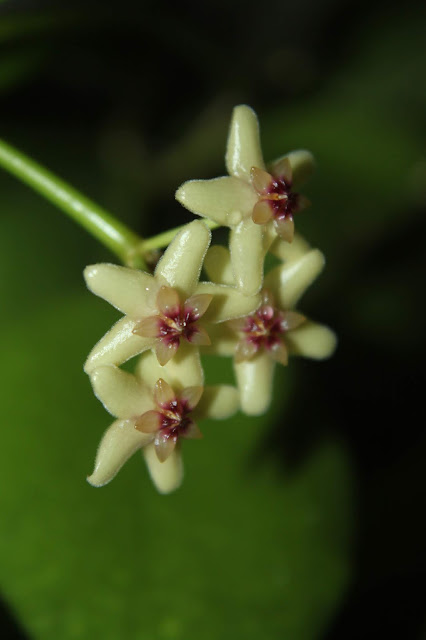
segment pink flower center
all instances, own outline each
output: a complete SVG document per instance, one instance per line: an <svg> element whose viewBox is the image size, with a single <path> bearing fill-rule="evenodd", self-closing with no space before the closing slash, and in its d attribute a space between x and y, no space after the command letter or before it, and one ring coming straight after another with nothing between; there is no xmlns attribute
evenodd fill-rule
<svg viewBox="0 0 426 640"><path fill-rule="evenodd" d="M160 422L159 430L164 438L172 438L176 439L181 436L185 436L194 422L190 417L191 409L186 400L175 397L174 399L159 406Z"/></svg>
<svg viewBox="0 0 426 640"><path fill-rule="evenodd" d="M274 219L284 218L290 216L298 210L299 206L299 194L291 192L291 184L287 184L283 178L276 178L271 176L271 181L267 193L261 196L261 199L266 200L271 208L273 213Z"/></svg>
<svg viewBox="0 0 426 640"><path fill-rule="evenodd" d="M262 347L269 349L273 348L282 338L284 334L288 329L285 319L284 313L275 308L267 304L262 306L253 315L246 317L246 324L242 331L245 335L245 340L255 346L257 352Z"/></svg>

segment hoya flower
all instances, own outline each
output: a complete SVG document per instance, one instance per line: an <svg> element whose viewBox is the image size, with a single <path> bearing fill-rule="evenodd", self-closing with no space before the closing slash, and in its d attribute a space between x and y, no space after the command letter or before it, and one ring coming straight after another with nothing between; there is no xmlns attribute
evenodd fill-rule
<svg viewBox="0 0 426 640"><path fill-rule="evenodd" d="M304 292L320 273L324 265L323 253L316 249L303 251L304 241L297 239L295 248L284 252L287 258L286 262L274 268L267 274L263 291L263 301L259 309L243 318L226 324L217 329L212 337L212 345L206 352L215 353L234 357L234 367L240 393L242 410L248 414L255 415L263 413L270 406L274 370L277 362L286 365L290 354L316 359L325 359L333 353L336 343L335 334L327 327L308 320L294 308ZM229 253L224 247L213 247L206 258L205 267L211 277L217 277L224 281L230 281L232 277ZM282 250L280 245L275 248L278 254Z"/></svg>
<svg viewBox="0 0 426 640"><path fill-rule="evenodd" d="M205 324L221 322L244 315L258 306L260 301L259 296L246 297L234 287L198 282L205 254L210 243L211 233L202 221L193 221L178 233L159 262L153 275L137 270L110 264L99 264L86 267L84 274L88 288L97 295L105 299L125 314L98 343L89 355L84 370L89 373L99 366L107 364L119 365L132 357L149 349L154 350L161 365L165 364L175 355L181 343L188 343L196 347L210 343Z"/></svg>
<svg viewBox="0 0 426 640"><path fill-rule="evenodd" d="M114 366L101 366L92 372L91 379L95 393L110 413L117 418L104 434L98 449L94 470L88 481L94 486L102 486L110 481L127 461L137 450L142 449L152 479L160 493L169 493L179 486L183 477L183 468L181 454L181 440L202 437L197 423L204 418L224 419L235 413L239 406L239 395L237 389L224 385L204 387L202 370L199 359L193 356L188 347L184 347L166 366L161 367L152 352L143 355L138 364L135 376Z"/></svg>
<svg viewBox="0 0 426 640"><path fill-rule="evenodd" d="M294 232L294 214L305 207L308 201L293 190L310 174L313 166L313 157L308 151L298 150L281 157L266 168L261 152L258 121L255 112L245 104L234 108L226 150L226 165L229 175L211 180L192 180L184 183L177 191L176 197L180 203L194 213L211 219L222 225L230 227L230 248L234 282L247 295L258 292L262 285L264 255L274 237L280 237L291 243Z"/></svg>

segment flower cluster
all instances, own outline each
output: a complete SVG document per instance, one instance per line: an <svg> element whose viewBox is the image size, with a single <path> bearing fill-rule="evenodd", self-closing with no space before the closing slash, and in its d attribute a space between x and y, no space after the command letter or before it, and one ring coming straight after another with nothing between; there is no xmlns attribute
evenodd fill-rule
<svg viewBox="0 0 426 640"><path fill-rule="evenodd" d="M195 220L184 227L175 237L158 263L153 275L134 269L106 263L86 267L85 278L90 290L116 307L124 315L91 351L85 365L96 395L115 419L104 435L98 449L94 471L88 479L93 486L101 486L109 482L134 452L141 448L153 481L160 493L168 493L180 485L183 473L181 454L182 440L202 437L198 422L204 418L225 419L240 409L249 415L258 415L266 411L271 401L274 369L277 363L286 365L291 354L317 359L329 357L335 348L335 334L326 327L310 321L295 308L301 296L322 270L325 259L319 250L311 248L294 229L294 219L309 201L295 190L312 171L313 159L308 151L294 151L265 167L262 156L256 115L248 106L235 107L227 145L226 162L229 176L208 180L194 180L184 183L176 193L177 200L193 213L230 228L229 249L218 245L210 247L211 233L203 221ZM201 355L214 354L233 358L236 386L223 385L205 386ZM269 251L280 263L264 276L264 261ZM135 364L132 374L119 367L132 358ZM202 267L210 280L200 281Z"/></svg>

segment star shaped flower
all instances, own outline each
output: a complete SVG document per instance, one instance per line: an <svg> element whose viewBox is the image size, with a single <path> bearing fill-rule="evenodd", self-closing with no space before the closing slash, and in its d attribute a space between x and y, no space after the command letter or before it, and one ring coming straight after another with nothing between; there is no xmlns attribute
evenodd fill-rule
<svg viewBox="0 0 426 640"><path fill-rule="evenodd" d="M208 180L192 180L184 183L176 193L177 200L193 213L213 220L222 225L230 227L230 248L234 282L247 295L257 293L262 285L264 256L272 239L277 236L291 243L294 233L294 214L304 208L308 203L307 199L293 191L293 187L302 183L312 171L313 157L308 151L300 150L292 152L276 160L266 169L261 152L258 121L255 112L245 104L234 108L227 145L226 164L229 176Z"/></svg>
<svg viewBox="0 0 426 640"><path fill-rule="evenodd" d="M263 301L259 309L244 318L218 326L212 338L212 345L206 349L206 353L233 356L235 372L240 393L242 410L249 415L257 415L267 411L271 401L273 375L276 363L287 364L289 353L315 359L323 359L329 357L334 351L336 344L335 334L327 327L308 320L293 309L304 292L320 273L324 265L324 256L319 250L306 249L306 243L297 237L294 247L288 250L282 248L286 243L275 245L275 253L286 258L286 262L274 268L267 274L263 291ZM216 277L223 281L231 281L232 275L229 252L223 247L212 247L206 258L205 267L210 277Z"/></svg>
<svg viewBox="0 0 426 640"><path fill-rule="evenodd" d="M111 365L101 366L92 372L91 377L95 393L108 411L117 418L105 432L98 449L93 473L87 478L90 484L99 487L109 482L136 451L142 449L154 484L161 493L169 493L179 486L183 477L183 468L181 456L181 439L202 437L196 422L205 418L222 419L231 416L239 408L239 393L234 387L223 385L203 387L203 374L199 358L194 358L187 345L178 351L177 356L164 367L160 366L155 356L150 352L142 356L137 366L137 375L133 375Z"/></svg>
<svg viewBox="0 0 426 640"><path fill-rule="evenodd" d="M87 267L84 273L87 285L92 292L108 301L125 314L90 352L84 370L89 373L101 365L110 364L119 365L132 357L149 349L155 350L160 365L166 364L176 353L181 344L188 343L194 346L209 344L210 340L205 325L217 323L241 316L257 308L260 302L259 296L246 297L235 288L206 282L200 283L199 278L205 254L210 243L211 233L202 221L193 221L178 233L159 262L153 275L137 270L110 264L100 264Z"/></svg>

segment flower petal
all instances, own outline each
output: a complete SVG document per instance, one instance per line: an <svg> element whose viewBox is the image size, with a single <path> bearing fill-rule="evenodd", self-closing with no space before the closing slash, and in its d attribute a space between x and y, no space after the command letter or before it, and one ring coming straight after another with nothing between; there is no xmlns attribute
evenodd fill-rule
<svg viewBox="0 0 426 640"><path fill-rule="evenodd" d="M156 342L155 349L155 353L159 364L162 366L166 365L175 355L180 345L180 343L178 339L168 342L161 339Z"/></svg>
<svg viewBox="0 0 426 640"><path fill-rule="evenodd" d="M185 342L182 342L177 353L165 366L161 367L158 362L155 356L153 357L151 353L144 354L139 360L136 366L135 371L136 375L148 385L153 387L159 378L162 378L172 386L175 392L179 392L184 388L190 386L203 386L203 371L200 360L199 350Z"/></svg>
<svg viewBox="0 0 426 640"><path fill-rule="evenodd" d="M253 187L256 192L260 195L265 195L269 193L273 184L273 177L268 173L266 171L255 166L252 166L250 173L251 181Z"/></svg>
<svg viewBox="0 0 426 640"><path fill-rule="evenodd" d="M284 262L295 260L300 258L310 251L311 248L307 241L299 234L296 232L291 243L284 241L280 238L276 237L270 248L270 252L275 256Z"/></svg>
<svg viewBox="0 0 426 640"><path fill-rule="evenodd" d="M167 436L161 432L157 434L154 442L155 446L155 451L159 461L162 462L166 461L167 459L172 453L176 446L177 442L177 438L175 437Z"/></svg>
<svg viewBox="0 0 426 640"><path fill-rule="evenodd" d="M251 219L242 221L230 234L230 244L231 260L235 281L238 288L247 296L257 294L262 285L263 279L263 262L264 258L262 237L263 227L254 223Z"/></svg>
<svg viewBox="0 0 426 640"><path fill-rule="evenodd" d="M200 419L208 418L211 419L225 419L235 414L239 408L240 402L238 389L228 385L207 386L194 413L194 418L196 415Z"/></svg>
<svg viewBox="0 0 426 640"><path fill-rule="evenodd" d="M276 167L278 167L278 171L281 163L284 158L288 158L292 170L293 186L296 189L307 181L312 174L315 168L315 161L312 153L306 150L295 150L279 158L268 164L268 170L275 175Z"/></svg>
<svg viewBox="0 0 426 640"><path fill-rule="evenodd" d="M310 251L298 260L293 260L277 267L271 270L265 278L265 288L271 289L273 293L278 307L282 309L292 309L309 286L317 277L324 267L325 261L323 254L317 249Z"/></svg>
<svg viewBox="0 0 426 640"><path fill-rule="evenodd" d="M314 359L324 359L330 357L335 350L337 343L336 335L332 330L325 326L311 322L307 322L298 328L290 332L286 336L286 342L292 354Z"/></svg>
<svg viewBox="0 0 426 640"><path fill-rule="evenodd" d="M203 435L198 426L193 420L191 420L188 425L184 432L182 433L181 437L185 438L186 439L200 439L204 436Z"/></svg>
<svg viewBox="0 0 426 640"><path fill-rule="evenodd" d="M267 352L260 353L251 360L242 362L234 365L240 394L241 406L242 411L249 415L259 415L265 412L269 407L271 402L273 386L273 375L275 368L275 362Z"/></svg>
<svg viewBox="0 0 426 640"><path fill-rule="evenodd" d="M160 334L160 330L161 318L157 315L155 316L149 316L138 321L137 321L133 330L133 333L139 336L146 337L157 338Z"/></svg>
<svg viewBox="0 0 426 640"><path fill-rule="evenodd" d="M235 318L245 316L253 312L259 307L261 300L259 294L250 295L246 295L236 288L218 284L203 282L198 285L196 292L212 294L212 301L203 319L207 323L220 323Z"/></svg>
<svg viewBox="0 0 426 640"><path fill-rule="evenodd" d="M198 404L203 393L203 386L192 386L184 388L180 395L180 399L187 404L189 410L192 411Z"/></svg>
<svg viewBox="0 0 426 640"><path fill-rule="evenodd" d="M280 238L290 243L292 242L294 235L294 222L293 217L287 215L287 217L275 219L274 224L276 231Z"/></svg>
<svg viewBox="0 0 426 640"><path fill-rule="evenodd" d="M283 341L279 341L272 346L269 350L270 356L276 361L281 364L285 366L288 364L288 351L286 346Z"/></svg>
<svg viewBox="0 0 426 640"><path fill-rule="evenodd" d="M195 346L210 346L211 342L209 335L206 329L201 326L197 326L195 330L192 334L188 340L189 343Z"/></svg>
<svg viewBox="0 0 426 640"><path fill-rule="evenodd" d="M202 266L205 254L210 243L211 233L203 222L196 220L185 226L175 237L163 255L156 268L155 273L156 278L164 279L171 287L178 289L181 294L186 298L192 294L198 281Z"/></svg>
<svg viewBox="0 0 426 640"><path fill-rule="evenodd" d="M180 309L180 301L178 292L174 289L170 287L165 286L161 286L157 295L156 301L159 312L168 317L173 316L179 313Z"/></svg>
<svg viewBox="0 0 426 640"><path fill-rule="evenodd" d="M165 367L160 365L156 355L151 350L143 354L139 359L138 357L135 367L135 375L149 387L153 389L157 381L165 375Z"/></svg>
<svg viewBox="0 0 426 640"><path fill-rule="evenodd" d="M128 459L139 449L149 444L152 440L152 435L142 433L136 430L132 421L126 420L116 420L105 432L98 448L93 472L87 479L90 484L96 487L100 487L112 480L117 473Z"/></svg>
<svg viewBox="0 0 426 640"><path fill-rule="evenodd" d="M256 355L258 348L253 342L245 340L246 339L241 339L238 343L235 350L235 363L238 363L252 359Z"/></svg>
<svg viewBox="0 0 426 640"><path fill-rule="evenodd" d="M192 296L185 301L185 308L190 309L192 313L193 319L198 319L203 316L206 312L212 300L213 295L208 293L198 293Z"/></svg>
<svg viewBox="0 0 426 640"><path fill-rule="evenodd" d="M183 478L183 467L180 447L176 447L172 453L165 462L161 463L158 459L154 444L149 444L143 450L143 454L152 480L158 491L162 494L167 494L175 490L181 485Z"/></svg>
<svg viewBox="0 0 426 640"><path fill-rule="evenodd" d="M84 275L88 288L95 294L101 297L127 315L134 319L153 314L149 309L152 292L157 286L152 276L142 271L112 264L97 264L88 266L84 271Z"/></svg>
<svg viewBox="0 0 426 640"><path fill-rule="evenodd" d="M228 226L229 219L239 221L250 214L256 201L257 197L250 184L233 177L221 177L210 180L192 180L184 183L176 193L176 199L185 207L195 214L211 219L221 225Z"/></svg>
<svg viewBox="0 0 426 640"><path fill-rule="evenodd" d="M136 419L134 426L139 431L143 433L154 433L159 430L160 426L161 426L162 414L155 410L149 410Z"/></svg>
<svg viewBox="0 0 426 640"><path fill-rule="evenodd" d="M115 324L95 346L90 353L84 366L84 371L89 374L96 368L103 365L119 365L136 355L149 349L155 344L155 338L138 336L133 332L137 325L134 321L125 316Z"/></svg>
<svg viewBox="0 0 426 640"><path fill-rule="evenodd" d="M157 406L167 410L170 404L170 403L174 401L176 397L175 391L173 389L163 378L157 379L154 389L154 399Z"/></svg>
<svg viewBox="0 0 426 640"><path fill-rule="evenodd" d="M273 212L269 202L265 200L261 200L256 203L253 209L252 214L252 219L255 224L262 225L267 224L273 217Z"/></svg>
<svg viewBox="0 0 426 640"><path fill-rule="evenodd" d="M214 245L209 248L204 261L204 268L208 276L213 282L233 286L236 284L235 283L233 275L229 250L223 246L219 245Z"/></svg>
<svg viewBox="0 0 426 640"><path fill-rule="evenodd" d="M154 406L149 388L133 375L113 366L103 366L94 370L91 376L91 380L95 394L109 412L118 417L124 419L139 416Z"/></svg>
<svg viewBox="0 0 426 640"><path fill-rule="evenodd" d="M248 105L240 105L234 108L228 137L226 155L226 166L229 174L250 182L250 171L253 166L263 169L264 165L260 143L259 125L256 114Z"/></svg>
<svg viewBox="0 0 426 640"><path fill-rule="evenodd" d="M291 186L293 181L292 169L290 161L288 156L283 156L279 161L274 164L273 175L277 178L283 179L287 186Z"/></svg>

